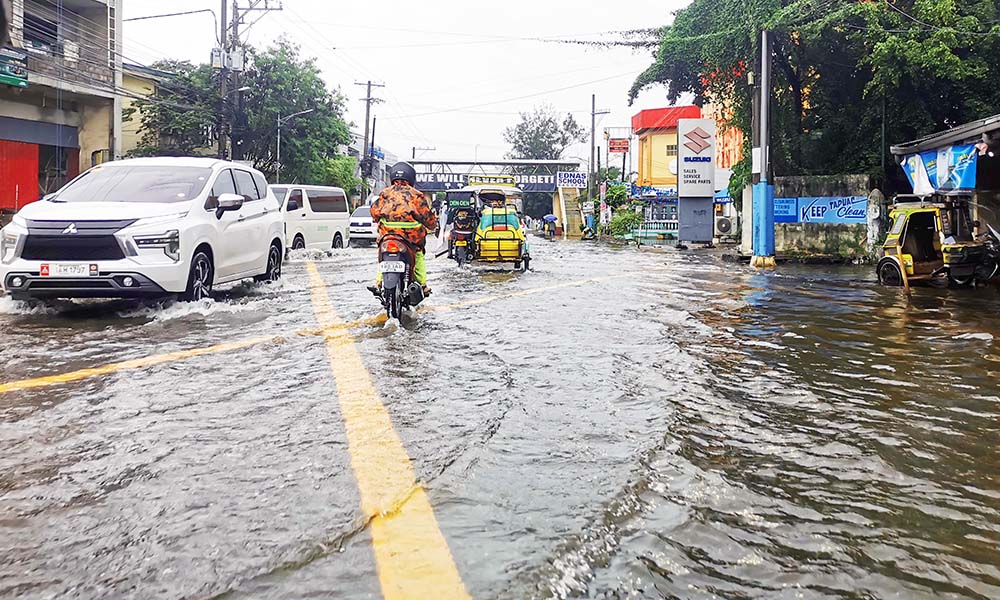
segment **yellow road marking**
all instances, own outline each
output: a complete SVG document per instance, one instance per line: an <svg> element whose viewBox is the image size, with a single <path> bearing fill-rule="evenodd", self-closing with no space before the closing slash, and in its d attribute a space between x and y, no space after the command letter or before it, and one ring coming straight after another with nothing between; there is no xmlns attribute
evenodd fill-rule
<svg viewBox="0 0 1000 600"><path fill-rule="evenodd" d="M156 355L53 375L0 384L0 394L8 392L68 383L129 370L139 369L211 354L233 351L261 344L280 341L283 336L277 335L228 342L201 348L197 348ZM554 290L581 286L629 276L630 273L606 277L588 279L534 288L439 306L423 306L419 312L441 312L485 304L504 299L527 296ZM361 326L382 324L385 320L385 315L381 315L348 322L341 322L325 327L299 330L292 334L301 336L314 335L326 335L339 330L345 331Z"/></svg>
<svg viewBox="0 0 1000 600"><path fill-rule="evenodd" d="M360 491L362 513L370 519L374 553L384 597L388 599L405 598L465 598L469 597L424 490L417 483L410 459L373 384L349 331L332 306L324 283L315 265L310 261L307 265L311 284L313 308L318 322L326 332L326 346L348 439L351 463Z"/></svg>

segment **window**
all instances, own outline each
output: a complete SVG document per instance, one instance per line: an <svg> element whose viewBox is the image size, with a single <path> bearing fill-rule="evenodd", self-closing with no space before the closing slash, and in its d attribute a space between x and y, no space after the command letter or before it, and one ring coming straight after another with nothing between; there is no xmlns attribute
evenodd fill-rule
<svg viewBox="0 0 1000 600"><path fill-rule="evenodd" d="M213 185L211 195L216 201L221 194L235 194L237 193L231 170L224 170L219 173L218 177Z"/></svg>
<svg viewBox="0 0 1000 600"><path fill-rule="evenodd" d="M58 24L38 16L25 12L23 19L23 33L25 44L29 50L34 50L52 54L58 53Z"/></svg>
<svg viewBox="0 0 1000 600"><path fill-rule="evenodd" d="M110 167L98 166L89 170L62 189L53 200L57 202L111 202L176 203L190 201L200 195L211 175L211 169L191 167L143 166L120 166Z"/></svg>
<svg viewBox="0 0 1000 600"><path fill-rule="evenodd" d="M253 177L259 192L259 198L265 198L267 194L268 185L263 175L259 173L253 173Z"/></svg>
<svg viewBox="0 0 1000 600"><path fill-rule="evenodd" d="M233 171L235 178L237 193L243 196L247 202L261 199L261 197L253 177L249 172L237 169Z"/></svg>
<svg viewBox="0 0 1000 600"><path fill-rule="evenodd" d="M288 189L281 187L276 187L272 186L271 190L274 194L280 206L284 205L284 200L288 193Z"/></svg>
<svg viewBox="0 0 1000 600"><path fill-rule="evenodd" d="M328 190L314 189L309 191L309 198L313 211L319 213L348 213L347 198L343 193L335 190Z"/></svg>
<svg viewBox="0 0 1000 600"><path fill-rule="evenodd" d="M678 154L678 148L677 144L668 144L666 147L666 155L670 157L676 157Z"/></svg>
<svg viewBox="0 0 1000 600"><path fill-rule="evenodd" d="M305 205L302 191L298 189L291 192L288 199L289 203L293 202L297 203L299 209L305 208Z"/></svg>

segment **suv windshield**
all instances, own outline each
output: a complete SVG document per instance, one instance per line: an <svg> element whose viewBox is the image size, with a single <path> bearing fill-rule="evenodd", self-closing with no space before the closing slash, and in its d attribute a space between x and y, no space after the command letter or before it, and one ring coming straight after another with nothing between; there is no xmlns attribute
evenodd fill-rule
<svg viewBox="0 0 1000 600"><path fill-rule="evenodd" d="M366 205L368 206L364 206L357 208L351 216L354 217L371 217L371 205Z"/></svg>
<svg viewBox="0 0 1000 600"><path fill-rule="evenodd" d="M165 166L99 166L91 169L62 189L51 200L55 202L113 202L176 203L189 201L201 194L212 174L212 168Z"/></svg>

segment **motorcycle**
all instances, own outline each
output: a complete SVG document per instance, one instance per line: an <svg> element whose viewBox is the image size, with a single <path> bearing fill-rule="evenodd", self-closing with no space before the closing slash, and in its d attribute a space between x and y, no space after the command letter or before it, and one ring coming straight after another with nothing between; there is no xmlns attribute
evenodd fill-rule
<svg viewBox="0 0 1000 600"><path fill-rule="evenodd" d="M987 225L987 231L978 236L979 241L983 243L986 252L986 256L982 263L976 268L976 279L981 282L986 282L996 277L1000 271L1000 233L991 225Z"/></svg>
<svg viewBox="0 0 1000 600"><path fill-rule="evenodd" d="M470 263L475 253L475 237L476 219L467 209L458 212L454 221L454 227L449 234L449 258L454 259L459 266Z"/></svg>
<svg viewBox="0 0 1000 600"><path fill-rule="evenodd" d="M423 287L413 279L413 271L415 260L415 250L403 237L387 235L379 243L379 271L382 275L382 285L380 299L388 318L398 320L403 310L416 307L425 299Z"/></svg>

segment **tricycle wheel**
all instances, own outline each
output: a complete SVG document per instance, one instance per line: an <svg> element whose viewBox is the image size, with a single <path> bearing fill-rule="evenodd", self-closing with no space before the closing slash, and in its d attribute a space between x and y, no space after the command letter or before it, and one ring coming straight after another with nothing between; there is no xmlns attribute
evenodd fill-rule
<svg viewBox="0 0 1000 600"><path fill-rule="evenodd" d="M956 276L949 274L948 278L950 286L957 287L967 287L973 285L976 279L975 274L964 276Z"/></svg>
<svg viewBox="0 0 1000 600"><path fill-rule="evenodd" d="M893 258L884 258L877 264L877 275L879 283L884 286L899 287L903 285L903 276L898 263Z"/></svg>

